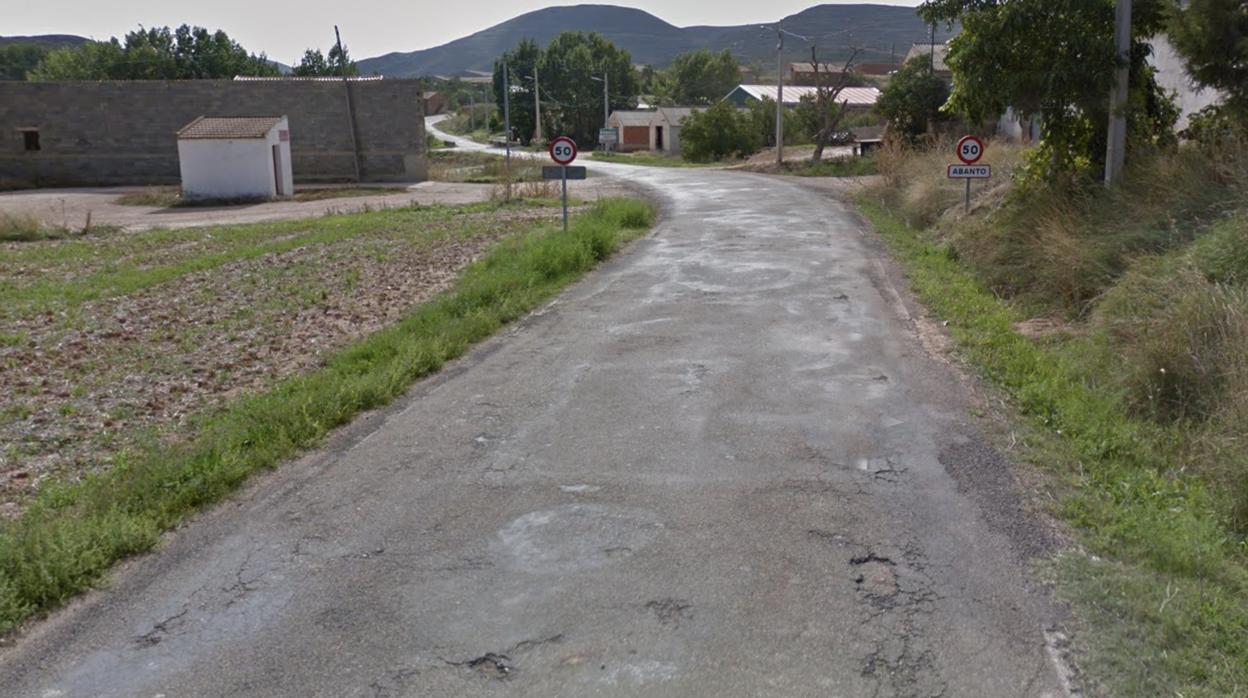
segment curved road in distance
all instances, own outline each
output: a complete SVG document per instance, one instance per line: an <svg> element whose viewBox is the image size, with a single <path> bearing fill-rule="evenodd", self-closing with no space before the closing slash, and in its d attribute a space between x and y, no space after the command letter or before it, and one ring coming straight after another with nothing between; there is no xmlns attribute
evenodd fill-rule
<svg viewBox="0 0 1248 698"><path fill-rule="evenodd" d="M1007 464L981 441L967 415L969 391L954 369L926 352L879 247L847 207L788 180L744 173L596 165L654 190L664 210L656 231L561 295L558 300L416 386L390 409L361 418L322 449L259 479L233 499L178 531L161 550L123 565L110 589L88 595L41 624L0 657L0 682L6 696L995 696L1065 696L1046 636L1061 614L1026 573L1026 560L1049 545L1020 510Z"/></svg>

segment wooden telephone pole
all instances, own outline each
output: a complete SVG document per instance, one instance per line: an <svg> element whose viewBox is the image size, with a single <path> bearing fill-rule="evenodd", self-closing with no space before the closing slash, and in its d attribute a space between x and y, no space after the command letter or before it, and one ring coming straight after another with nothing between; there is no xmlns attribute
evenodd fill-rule
<svg viewBox="0 0 1248 698"><path fill-rule="evenodd" d="M1128 103L1129 89L1132 0L1117 0L1115 19L1115 49L1118 62L1114 85L1111 92L1108 139L1105 173L1105 182L1107 186L1114 186L1122 180L1125 164L1126 133L1127 128L1125 111Z"/></svg>

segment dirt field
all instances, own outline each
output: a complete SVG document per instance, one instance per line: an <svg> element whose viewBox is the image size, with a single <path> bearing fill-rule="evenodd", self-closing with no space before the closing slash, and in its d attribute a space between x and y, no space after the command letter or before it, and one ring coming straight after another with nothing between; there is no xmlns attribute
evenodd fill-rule
<svg viewBox="0 0 1248 698"><path fill-rule="evenodd" d="M109 232L72 239L0 244L0 393L6 395L0 423L0 515L19 514L24 500L50 475L73 477L108 466L126 447L193 423L194 417L224 400L316 366L326 353L397 320L409 308L448 286L466 264L497 240L559 216L557 207L527 204L487 205L406 208L288 222L141 232ZM281 203L274 215L290 214Z"/></svg>
<svg viewBox="0 0 1248 698"><path fill-rule="evenodd" d="M0 193L0 216L34 216L48 225L76 229L83 229L88 219L95 226L119 226L131 231L301 219L333 213L344 213L402 207L411 205L462 204L489 201L496 190L496 184L428 181L400 188L377 187L377 195L307 201L282 201L215 207L169 208L118 204L117 199L125 193L145 191L143 187L87 188L77 189L43 189ZM572 196L587 200L622 195L625 191L619 181L609 178L593 178L575 184L569 189Z"/></svg>

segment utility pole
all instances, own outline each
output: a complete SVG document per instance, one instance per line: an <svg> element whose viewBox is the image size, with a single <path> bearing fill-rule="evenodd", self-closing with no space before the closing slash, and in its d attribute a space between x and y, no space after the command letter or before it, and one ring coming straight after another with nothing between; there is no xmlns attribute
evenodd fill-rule
<svg viewBox="0 0 1248 698"><path fill-rule="evenodd" d="M339 57L349 122L350 139L352 147L355 182L361 182L361 173L360 154L356 134L357 128L354 107L351 97L350 86L346 71L345 55L342 45L339 28L336 24L334 27Z"/></svg>
<svg viewBox="0 0 1248 698"><path fill-rule="evenodd" d="M784 35L782 24L778 23L777 28L778 43L777 48L777 82L776 105L776 141L777 163L778 168L783 169L783 57Z"/></svg>
<svg viewBox="0 0 1248 698"><path fill-rule="evenodd" d="M602 82L604 86L603 96L604 116L603 129L609 128L609 74L605 66L603 72L603 77L599 78L595 76L590 76L591 80L595 81ZM603 143L603 149L608 151L611 149L609 144Z"/></svg>
<svg viewBox="0 0 1248 698"><path fill-rule="evenodd" d="M475 132L475 113L476 109L475 102L475 93L469 91L470 105L470 133Z"/></svg>
<svg viewBox="0 0 1248 698"><path fill-rule="evenodd" d="M509 77L509 67L504 56L504 121L505 131L504 135L505 147L505 163L508 169L510 165L511 153L510 143L511 133L509 103L510 90Z"/></svg>
<svg viewBox="0 0 1248 698"><path fill-rule="evenodd" d="M535 64L533 78L534 82L535 94L535 139L538 143L542 142L542 126L540 106L540 88L538 71Z"/></svg>
<svg viewBox="0 0 1248 698"><path fill-rule="evenodd" d="M1129 83L1132 0L1117 0L1115 19L1115 48L1118 64L1116 69L1115 82L1111 92L1108 139L1105 174L1105 182L1107 186L1113 186L1121 181L1125 167L1126 127L1126 110L1129 93Z"/></svg>
<svg viewBox="0 0 1248 698"><path fill-rule="evenodd" d="M934 75L934 57L935 35L936 26L934 22L931 26L929 60L929 73Z"/></svg>

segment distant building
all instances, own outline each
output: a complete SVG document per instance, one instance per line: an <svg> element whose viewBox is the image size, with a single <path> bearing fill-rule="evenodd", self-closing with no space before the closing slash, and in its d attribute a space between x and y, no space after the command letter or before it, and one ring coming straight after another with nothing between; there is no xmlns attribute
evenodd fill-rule
<svg viewBox="0 0 1248 698"><path fill-rule="evenodd" d="M0 81L0 179L38 186L88 186L130 184L175 184L181 181L177 132L200 115L288 115L291 131L297 135L290 152L295 180L303 182L344 182L359 178L364 181L422 181L427 175L422 82L415 80L343 79L295 79L264 80L90 81L41 82Z"/></svg>
<svg viewBox="0 0 1248 698"><path fill-rule="evenodd" d="M724 98L739 108L747 107L751 104L766 99L776 100L776 85L739 85ZM838 103L847 102L850 110L867 110L873 108L882 93L876 87L847 87L838 96ZM783 89L784 106L796 106L802 97L816 95L817 87L807 86L785 85Z"/></svg>
<svg viewBox="0 0 1248 698"><path fill-rule="evenodd" d="M631 110L619 110L611 113L607 121L608 127L618 129L620 134L619 150L627 152L644 150L674 154L678 154L681 149L681 133L683 120L694 112L694 108L684 107L661 107L653 111Z"/></svg>
<svg viewBox="0 0 1248 698"><path fill-rule="evenodd" d="M294 191L291 154L291 135L287 117L207 117L201 116L177 132L177 145L183 196L188 199L267 199L291 195Z"/></svg>
<svg viewBox="0 0 1248 698"><path fill-rule="evenodd" d="M616 128L619 132L619 142L616 149L626 152L641 150L647 150L651 148L651 122L656 112L651 111L627 110L618 110L611 113L607 121L608 128Z"/></svg>
<svg viewBox="0 0 1248 698"><path fill-rule="evenodd" d="M428 91L422 94L424 102L424 112L426 116L438 115L445 112L449 104L448 99L445 93L437 91Z"/></svg>
<svg viewBox="0 0 1248 698"><path fill-rule="evenodd" d="M931 63L934 74L947 80L952 80L952 72L946 63L948 44L915 43L908 52L904 62L908 63L913 58L920 57Z"/></svg>
<svg viewBox="0 0 1248 698"><path fill-rule="evenodd" d="M651 122L651 151L679 154L681 150L681 131L683 127L682 121L694 112L694 108L674 107L662 107L657 110Z"/></svg>
<svg viewBox="0 0 1248 698"><path fill-rule="evenodd" d="M785 85L806 86L816 86L820 80L825 84L834 84L846 74L846 65L842 63L820 63L816 69L815 64L807 62L788 63L784 72ZM850 66L849 71L855 71L854 67Z"/></svg>

